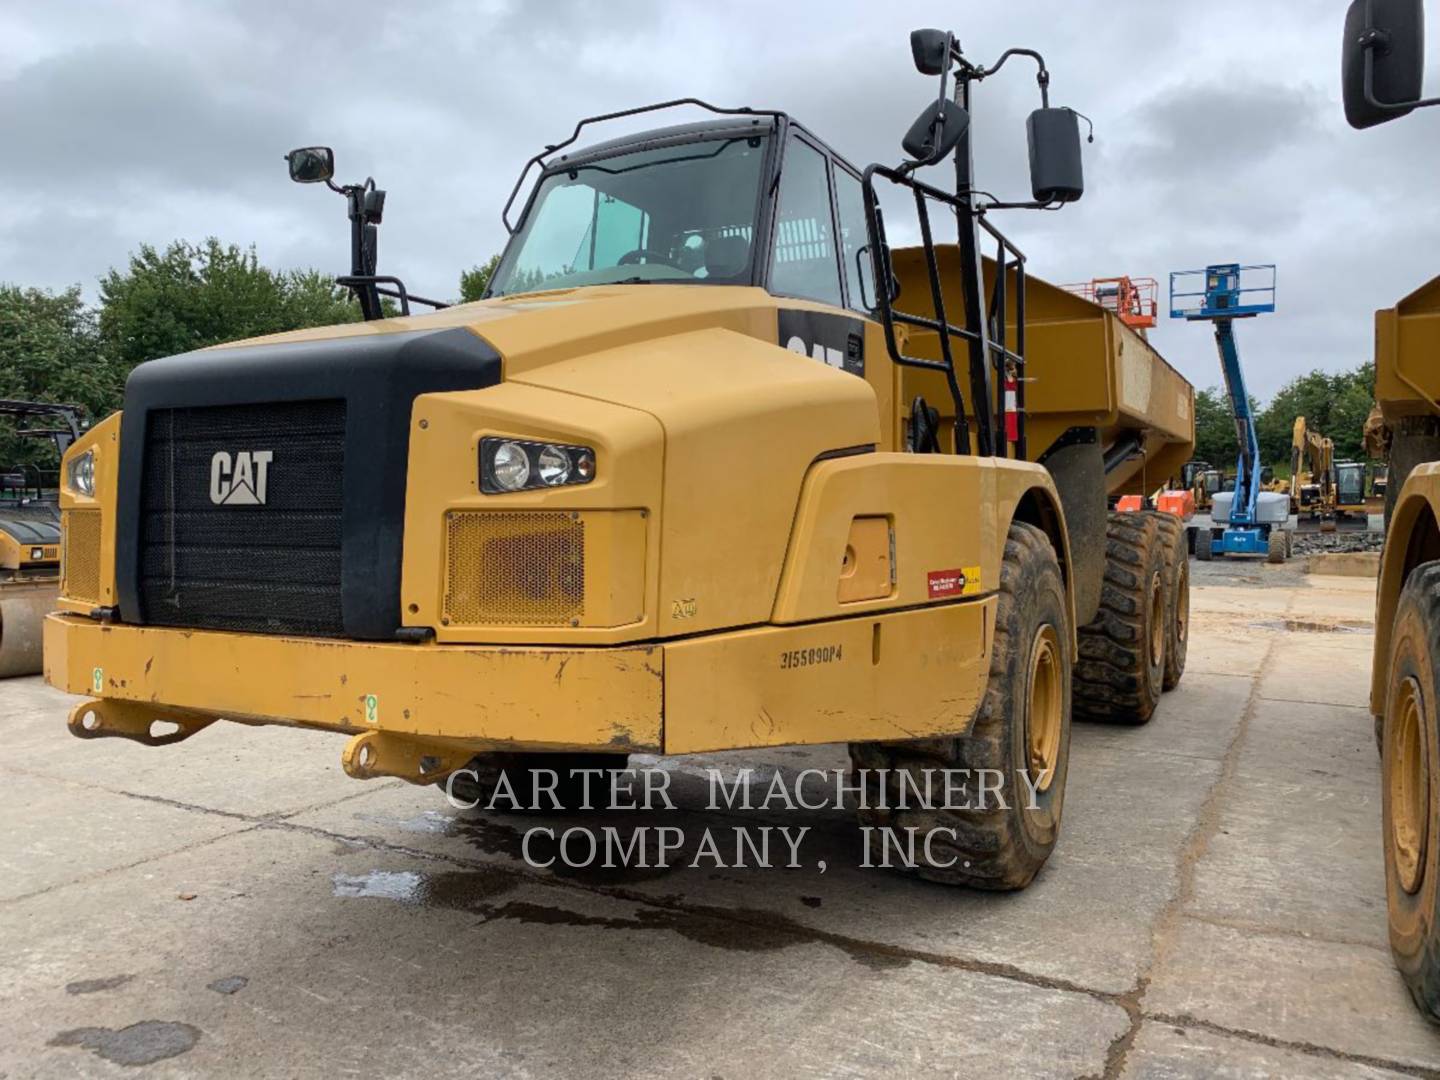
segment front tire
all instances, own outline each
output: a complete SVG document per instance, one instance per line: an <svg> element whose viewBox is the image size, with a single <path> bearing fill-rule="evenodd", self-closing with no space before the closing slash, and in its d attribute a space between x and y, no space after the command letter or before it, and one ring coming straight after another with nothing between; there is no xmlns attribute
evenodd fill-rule
<svg viewBox="0 0 1440 1080"><path fill-rule="evenodd" d="M1209 527L1197 529L1195 541L1195 552L1196 558L1202 561L1211 561L1213 557L1213 532Z"/></svg>
<svg viewBox="0 0 1440 1080"><path fill-rule="evenodd" d="M862 827L889 830L899 841L914 835L916 864L898 868L932 881L991 890L1015 890L1028 886L1048 858L1058 838L1068 766L1071 710L1071 654L1067 597L1058 559L1045 534L1031 525L1015 522L1009 528L1001 571L988 685L969 735L902 743L862 743L849 746L853 765L861 773L866 805L857 812ZM919 807L897 808L902 790L896 774L908 771L923 792L926 770L969 770L972 782L982 769L1001 772L1000 798L974 808ZM1032 806L1026 777L1037 784ZM934 862L926 859L926 837ZM870 833L873 854L877 833Z"/></svg>
<svg viewBox="0 0 1440 1080"><path fill-rule="evenodd" d="M1280 564L1285 562L1287 557L1287 546L1284 531L1278 528L1270 530L1267 540L1267 562L1271 564Z"/></svg>
<svg viewBox="0 0 1440 1080"><path fill-rule="evenodd" d="M1440 1021L1440 816L1440 777L1435 769L1440 759L1440 745L1437 741L1437 706L1440 702L1437 668L1440 664L1440 562L1429 562L1413 570L1402 589L1393 625L1382 733L1382 795L1384 850L1390 942L1394 959L1417 1005L1431 1018Z"/></svg>

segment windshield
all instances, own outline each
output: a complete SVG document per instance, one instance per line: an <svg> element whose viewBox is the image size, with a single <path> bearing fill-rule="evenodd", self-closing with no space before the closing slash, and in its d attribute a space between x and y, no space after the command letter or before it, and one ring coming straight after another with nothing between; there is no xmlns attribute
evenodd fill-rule
<svg viewBox="0 0 1440 1080"><path fill-rule="evenodd" d="M762 136L714 139L617 155L545 175L530 209L494 274L490 296L521 292L599 284L658 282L745 284L751 283L751 247L765 141Z"/></svg>

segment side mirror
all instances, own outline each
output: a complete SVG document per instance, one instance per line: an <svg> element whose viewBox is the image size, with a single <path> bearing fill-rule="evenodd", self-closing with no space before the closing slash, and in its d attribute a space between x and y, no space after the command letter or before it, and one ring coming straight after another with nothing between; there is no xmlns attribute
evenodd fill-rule
<svg viewBox="0 0 1440 1080"><path fill-rule="evenodd" d="M1421 96L1424 61L1423 0L1353 0L1346 14L1342 52L1342 86L1346 118L1353 128L1364 129L1408 114ZM1366 91L1366 66L1370 68L1370 95Z"/></svg>
<svg viewBox="0 0 1440 1080"><path fill-rule="evenodd" d="M1078 114L1067 108L1041 108L1032 112L1027 121L1030 172L1033 198L1041 203L1058 202L1066 203L1078 200L1084 192L1083 169Z"/></svg>
<svg viewBox="0 0 1440 1080"><path fill-rule="evenodd" d="M328 147L307 147L290 151L286 156L291 180L298 183L313 183L330 181L334 174L334 151Z"/></svg>
<svg viewBox="0 0 1440 1080"><path fill-rule="evenodd" d="M969 128L969 115L960 105L945 101L941 120L942 103L937 100L929 105L918 117L902 140L902 148L908 157L922 165L932 165L942 160L953 151Z"/></svg>
<svg viewBox="0 0 1440 1080"><path fill-rule="evenodd" d="M934 29L919 29L911 32L910 39L912 54L916 68L921 74L931 76L940 75L948 69L950 35L945 31Z"/></svg>

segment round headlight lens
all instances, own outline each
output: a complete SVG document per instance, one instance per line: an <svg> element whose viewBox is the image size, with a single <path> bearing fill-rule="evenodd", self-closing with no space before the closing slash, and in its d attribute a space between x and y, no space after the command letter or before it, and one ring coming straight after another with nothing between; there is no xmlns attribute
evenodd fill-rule
<svg viewBox="0 0 1440 1080"><path fill-rule="evenodd" d="M578 480L587 482L595 476L595 457L593 452L587 449L582 449L577 453L575 463L575 474Z"/></svg>
<svg viewBox="0 0 1440 1080"><path fill-rule="evenodd" d="M88 497L94 495L94 452L88 450L70 461L68 468L68 478L71 489L78 493Z"/></svg>
<svg viewBox="0 0 1440 1080"><path fill-rule="evenodd" d="M563 447L547 445L540 450L538 457L538 474L542 482L551 486L562 484L568 480L571 472L572 464L569 453Z"/></svg>
<svg viewBox="0 0 1440 1080"><path fill-rule="evenodd" d="M497 447L492 462L492 475L496 486L505 491L514 491L522 489L528 482L530 474L530 463L524 448L514 442L506 441Z"/></svg>

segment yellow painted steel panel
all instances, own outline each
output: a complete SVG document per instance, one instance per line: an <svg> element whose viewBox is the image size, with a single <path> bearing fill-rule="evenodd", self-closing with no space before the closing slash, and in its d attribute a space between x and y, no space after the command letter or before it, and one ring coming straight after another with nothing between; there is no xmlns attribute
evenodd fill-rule
<svg viewBox="0 0 1440 1080"><path fill-rule="evenodd" d="M581 747L656 751L662 746L662 650L653 646L607 649L562 649L423 645L336 641L108 625L71 615L50 615L45 624L45 669L48 682L68 692L196 710L228 718L318 727L352 733L369 730L490 745L519 743L540 748Z"/></svg>
<svg viewBox="0 0 1440 1080"><path fill-rule="evenodd" d="M996 598L990 598L914 611L788 627L764 627L666 644L666 754L776 745L913 739L967 731L987 684Z"/></svg>

